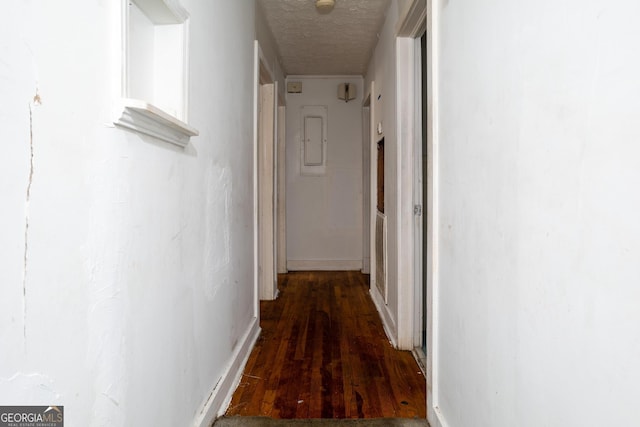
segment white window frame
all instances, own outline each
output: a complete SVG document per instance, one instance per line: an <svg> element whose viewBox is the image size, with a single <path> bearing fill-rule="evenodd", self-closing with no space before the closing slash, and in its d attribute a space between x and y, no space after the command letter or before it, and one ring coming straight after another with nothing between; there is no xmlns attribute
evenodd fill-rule
<svg viewBox="0 0 640 427"><path fill-rule="evenodd" d="M188 124L188 93L189 57L188 53L189 39L189 13L175 0L121 0L121 24L120 63L121 67L119 88L120 92L116 108L114 125L157 138L184 148L189 142L191 137L199 134L198 130ZM131 51L132 33L131 35L130 7L138 7L146 16L154 26L169 25L180 25L180 38L177 42L178 50L175 56L182 59L182 66L179 81L163 82L155 82L156 88L166 84L177 87L179 99L172 105L171 112L154 104L154 99L140 99L132 96L131 80L134 73L145 72L140 70L132 70ZM152 66L154 70L162 66L154 59ZM155 71L153 76L148 78L155 78ZM153 45L148 49L154 49Z"/></svg>

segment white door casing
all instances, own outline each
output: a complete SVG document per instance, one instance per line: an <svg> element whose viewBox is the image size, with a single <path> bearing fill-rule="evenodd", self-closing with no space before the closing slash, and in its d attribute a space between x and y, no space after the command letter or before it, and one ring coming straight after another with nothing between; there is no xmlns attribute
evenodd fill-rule
<svg viewBox="0 0 640 427"><path fill-rule="evenodd" d="M254 127L254 210L255 222L254 227L255 247L254 247L256 283L257 294L261 300L271 300L277 297L277 280L275 260L276 248L276 189L275 165L276 157L275 152L277 108L276 89L272 73L256 40L255 45L255 62L256 84L254 112L255 116ZM256 302L256 312L259 304Z"/></svg>

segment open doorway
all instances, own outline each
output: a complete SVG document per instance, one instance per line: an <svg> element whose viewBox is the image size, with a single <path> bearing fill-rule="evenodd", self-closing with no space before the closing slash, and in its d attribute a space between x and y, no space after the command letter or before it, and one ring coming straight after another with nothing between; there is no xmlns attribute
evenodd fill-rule
<svg viewBox="0 0 640 427"><path fill-rule="evenodd" d="M416 133L414 166L415 186L415 236L416 276L415 280L416 292L414 339L414 353L422 368L426 373L427 345L427 322L428 302L427 297L428 293L426 268L428 261L429 245L427 216L429 211L424 208L429 196L428 156L427 135L427 67L426 54L427 44L426 31L416 40L417 53L416 57L417 73L417 83L419 96L416 103Z"/></svg>
<svg viewBox="0 0 640 427"><path fill-rule="evenodd" d="M272 72L261 51L260 46L256 43L257 90L256 103L256 137L254 154L255 158L254 167L257 172L254 181L256 188L254 195L256 199L257 213L257 223L256 274L259 300L271 300L277 297L277 277L276 256L278 252L276 232L277 228L277 182L276 169L277 113L278 109L277 88Z"/></svg>

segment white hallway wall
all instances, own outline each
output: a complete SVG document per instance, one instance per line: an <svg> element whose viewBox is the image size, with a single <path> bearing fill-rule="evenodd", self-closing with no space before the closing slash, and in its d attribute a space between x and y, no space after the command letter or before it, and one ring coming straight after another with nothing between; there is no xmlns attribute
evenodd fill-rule
<svg viewBox="0 0 640 427"><path fill-rule="evenodd" d="M334 78L298 78L290 75L288 81L302 81L302 94L287 94L286 146L287 236L287 257L289 270L310 269L361 269L362 263L362 77ZM301 122L301 106L327 105L328 112L327 165L326 174L322 176L304 176L300 174ZM346 103L337 98L337 85L347 82L357 85L357 98Z"/></svg>
<svg viewBox="0 0 640 427"><path fill-rule="evenodd" d="M0 403L5 404L61 404L70 426L127 425L185 426L194 423L199 413L232 362L254 320L253 255L252 139L254 2L218 2L181 0L191 15L191 64L190 123L201 132L185 150L112 127L111 109L119 70L114 66L112 42L120 30L117 3L94 0L63 0L59 1L12 2L4 8L8 19L0 28L0 133L4 151L0 159L0 289ZM32 102L37 91L42 105ZM29 166L33 148L33 169Z"/></svg>
<svg viewBox="0 0 640 427"><path fill-rule="evenodd" d="M637 398L640 394L640 262L640 191L640 120L640 57L638 53L640 2L619 0L604 3L592 0L543 1L499 0L492 2L460 1L435 1L439 20L439 222L439 275L435 398L445 422L449 427L567 426L640 425Z"/></svg>
<svg viewBox="0 0 640 427"><path fill-rule="evenodd" d="M373 123L375 128L380 122L383 130L382 134L375 133L374 138L377 142L384 137L385 149L385 169L384 173L385 197L385 213L387 217L388 239L387 291L388 295L387 304L381 302L379 306L383 320L392 341L397 343L399 306L398 233L398 195L396 190L399 180L396 111L396 43L395 32L399 17L397 6L393 1L388 9L385 21L379 35L379 39L369 64L364 80L368 92L373 80L375 92L371 94L371 104L374 112ZM378 292L374 286L371 291ZM376 156L375 150L371 153Z"/></svg>

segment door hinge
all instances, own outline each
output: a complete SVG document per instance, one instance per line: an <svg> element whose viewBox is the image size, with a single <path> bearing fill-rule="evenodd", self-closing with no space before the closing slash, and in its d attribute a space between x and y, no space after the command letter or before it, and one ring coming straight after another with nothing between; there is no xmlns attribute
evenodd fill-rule
<svg viewBox="0 0 640 427"><path fill-rule="evenodd" d="M414 205L414 215L417 216L421 216L422 214L422 205Z"/></svg>

